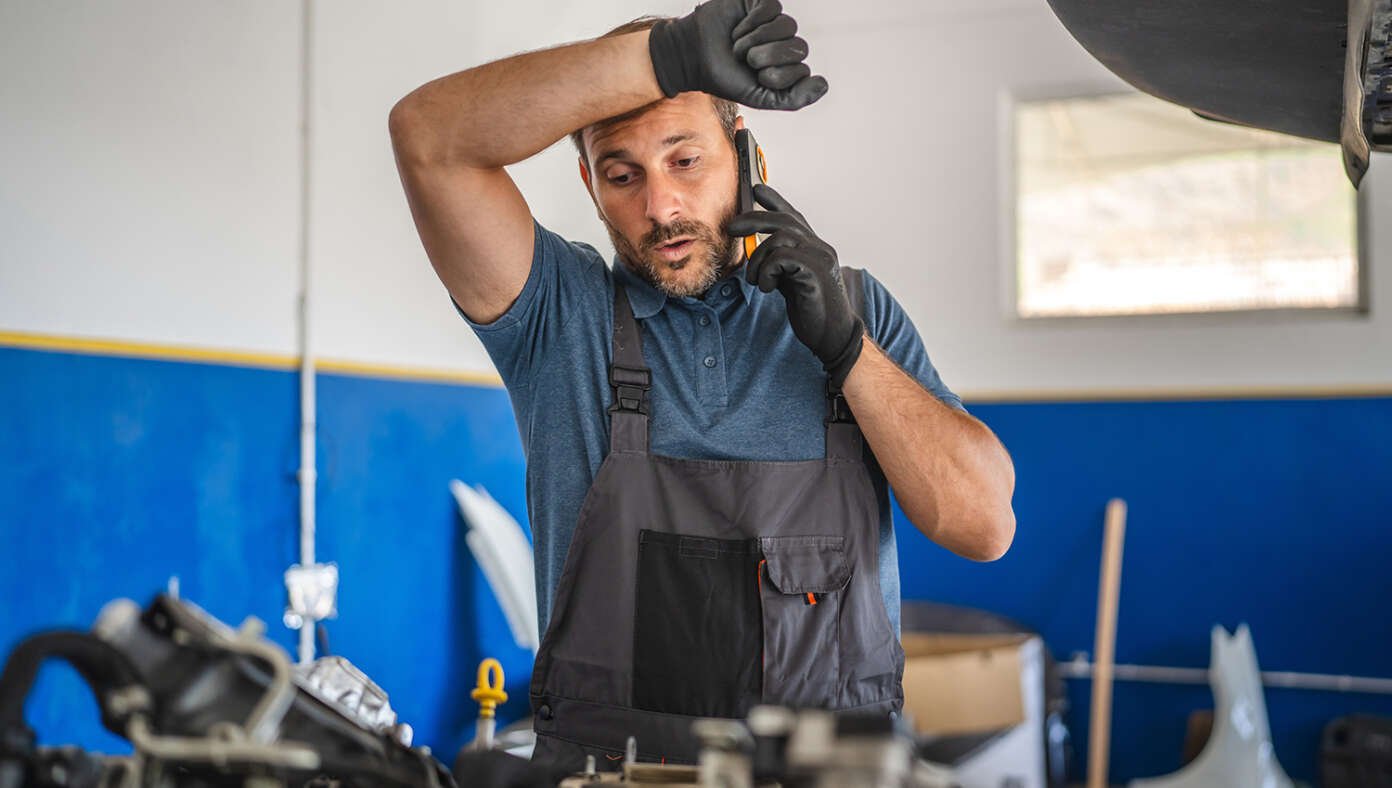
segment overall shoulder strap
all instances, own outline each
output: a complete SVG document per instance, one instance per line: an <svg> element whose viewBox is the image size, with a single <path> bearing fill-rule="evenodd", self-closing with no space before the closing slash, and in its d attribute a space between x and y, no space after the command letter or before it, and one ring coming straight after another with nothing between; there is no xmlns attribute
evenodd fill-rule
<svg viewBox="0 0 1392 788"><path fill-rule="evenodd" d="M608 372L612 393L612 403L608 411L610 415L610 451L648 452L650 371L644 363L640 327L635 317L623 286L615 282L611 362Z"/></svg>

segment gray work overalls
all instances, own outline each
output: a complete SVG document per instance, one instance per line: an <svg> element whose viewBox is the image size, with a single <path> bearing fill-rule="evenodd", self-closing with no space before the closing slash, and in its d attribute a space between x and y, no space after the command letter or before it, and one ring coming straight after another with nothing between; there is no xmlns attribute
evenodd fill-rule
<svg viewBox="0 0 1392 788"><path fill-rule="evenodd" d="M887 616L878 580L878 503L862 454L862 436L841 396L829 396L825 460L770 462L679 459L649 453L649 392L651 377L642 355L641 331L623 287L616 282L611 365L610 447L582 506L557 590L552 616L537 655L529 692L537 737L534 759L578 771L591 753L602 769L622 756L627 736L636 736L640 760L694 763L698 750L689 728L698 717L744 717L752 706L764 703L889 715L902 709L903 651ZM860 272L842 268L853 306L861 312Z"/></svg>

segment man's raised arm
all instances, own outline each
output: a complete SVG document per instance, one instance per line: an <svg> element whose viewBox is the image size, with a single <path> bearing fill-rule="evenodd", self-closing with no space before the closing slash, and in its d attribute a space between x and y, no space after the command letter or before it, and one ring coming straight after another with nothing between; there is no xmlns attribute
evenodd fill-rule
<svg viewBox="0 0 1392 788"><path fill-rule="evenodd" d="M438 275L462 310L474 321L487 324L502 315L520 293L529 273L534 239L529 208L504 167L529 158L576 129L662 98L649 54L648 30L506 58L429 82L400 100L390 112L389 125L397 166L421 240Z"/></svg>
<svg viewBox="0 0 1392 788"><path fill-rule="evenodd" d="M812 76L804 61L809 50L777 0L708 0L684 18L660 21L651 29L514 56L429 82L401 99L390 112L389 125L398 168L418 231L435 271L464 312L476 322L487 323L499 318L519 295L529 273L533 241L530 210L503 167L528 158L573 131L684 91L702 91L756 108L795 110L814 102L827 91L826 80Z"/></svg>

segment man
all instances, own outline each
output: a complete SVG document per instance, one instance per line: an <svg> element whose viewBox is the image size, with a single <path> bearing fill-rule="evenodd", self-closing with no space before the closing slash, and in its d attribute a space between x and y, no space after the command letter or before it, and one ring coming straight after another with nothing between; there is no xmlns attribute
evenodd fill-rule
<svg viewBox="0 0 1392 788"><path fill-rule="evenodd" d="M595 40L509 58L426 83L392 108L390 130L405 191L425 249L442 281L489 351L512 398L528 460L528 505L534 537L542 637L531 687L539 759L578 769L588 753L609 764L634 734L643 760L691 761L690 721L701 716L738 717L760 702L893 715L902 705L897 559L885 477L914 525L940 545L975 560L997 559L1013 539L1013 469L1004 448L940 381L907 317L883 287L867 274L851 275L849 295L834 251L781 194L761 186L755 196L765 211L736 216L736 106L794 110L818 100L828 88L806 65L807 46L775 0L709 0L681 19L640 20ZM610 270L594 248L562 239L539 225L505 169L574 132L581 177L618 253ZM768 235L746 262L740 236Z"/></svg>

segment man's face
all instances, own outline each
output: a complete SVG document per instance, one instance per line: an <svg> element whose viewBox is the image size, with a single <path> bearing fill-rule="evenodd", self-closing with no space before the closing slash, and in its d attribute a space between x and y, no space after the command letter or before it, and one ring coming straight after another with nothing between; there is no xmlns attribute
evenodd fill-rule
<svg viewBox="0 0 1392 788"><path fill-rule="evenodd" d="M642 114L605 127L586 130L583 135L590 165L587 180L600 216L619 254L637 274L661 291L671 296L698 296L739 263L740 246L723 231L736 210L737 167L734 149L707 94L690 92L660 102Z"/></svg>

